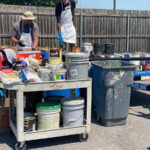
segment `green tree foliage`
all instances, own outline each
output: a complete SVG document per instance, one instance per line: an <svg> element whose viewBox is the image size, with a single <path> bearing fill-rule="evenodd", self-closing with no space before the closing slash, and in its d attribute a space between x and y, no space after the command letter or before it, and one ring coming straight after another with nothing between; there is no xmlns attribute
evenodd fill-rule
<svg viewBox="0 0 150 150"><path fill-rule="evenodd" d="M55 7L56 5L60 0L0 0L0 4L16 5L22 5L37 6L44 6L51 7Z"/></svg>

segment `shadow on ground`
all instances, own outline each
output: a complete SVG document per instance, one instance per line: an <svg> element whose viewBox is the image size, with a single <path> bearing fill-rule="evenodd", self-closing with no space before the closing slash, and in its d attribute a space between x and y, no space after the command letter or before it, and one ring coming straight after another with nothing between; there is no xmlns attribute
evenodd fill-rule
<svg viewBox="0 0 150 150"><path fill-rule="evenodd" d="M131 97L130 106L134 107L135 106L143 106L144 108L148 108L150 111L150 94L147 94L141 91L132 90L131 95Z"/></svg>
<svg viewBox="0 0 150 150"><path fill-rule="evenodd" d="M77 135L73 135L75 136L68 136L64 137L52 138L39 140L31 141L26 142L27 146L27 149L34 149L48 147L62 145L70 143L78 143L79 141L79 136ZM16 138L13 136L8 135L10 134L3 134L5 135L0 135L0 145L3 144L7 144L10 148L14 149L14 147L16 143Z"/></svg>
<svg viewBox="0 0 150 150"><path fill-rule="evenodd" d="M147 94L141 91L132 90L131 95L130 106L130 110L135 111L135 113L137 114L131 113L128 114L144 118L150 119L150 112L148 115L146 112L146 114L142 112L137 111L136 112L133 107L138 106L143 106L141 107L146 108L150 110L150 94Z"/></svg>

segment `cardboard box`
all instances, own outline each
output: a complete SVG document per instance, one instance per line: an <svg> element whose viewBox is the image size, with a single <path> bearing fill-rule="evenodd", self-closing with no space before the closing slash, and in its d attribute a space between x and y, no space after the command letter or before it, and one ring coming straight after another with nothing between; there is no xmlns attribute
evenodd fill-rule
<svg viewBox="0 0 150 150"><path fill-rule="evenodd" d="M4 134L4 133L8 132L9 128L10 128L9 125L9 99L6 99L2 105L2 108L0 108L0 134Z"/></svg>

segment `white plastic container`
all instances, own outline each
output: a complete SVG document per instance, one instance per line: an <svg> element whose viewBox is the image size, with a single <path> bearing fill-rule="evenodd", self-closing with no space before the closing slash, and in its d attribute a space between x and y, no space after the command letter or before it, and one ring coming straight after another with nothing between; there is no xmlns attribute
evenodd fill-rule
<svg viewBox="0 0 150 150"><path fill-rule="evenodd" d="M61 69L59 70L53 70L52 73L52 80L55 81L60 81L63 80L61 81L66 80L66 76L67 70L65 69Z"/></svg>
<svg viewBox="0 0 150 150"><path fill-rule="evenodd" d="M133 65L138 66L140 65L140 61L130 61L129 63ZM129 54L131 56L129 57L137 58L135 57L140 57L140 54L138 53L133 53Z"/></svg>
<svg viewBox="0 0 150 150"><path fill-rule="evenodd" d="M59 70L63 68L63 64L56 64L58 65L52 64L47 64L47 67L53 71L54 70Z"/></svg>
<svg viewBox="0 0 150 150"><path fill-rule="evenodd" d="M60 116L61 105L58 102L54 101L50 101L48 102L43 102L38 104L37 106L38 122L38 130L53 129L57 129L59 128Z"/></svg>
<svg viewBox="0 0 150 150"><path fill-rule="evenodd" d="M42 81L50 81L51 79L51 70L49 69L41 68L37 70L37 73L39 77Z"/></svg>
<svg viewBox="0 0 150 150"><path fill-rule="evenodd" d="M92 43L83 43L83 44L82 48L83 52L88 53L89 56L92 51L93 51L93 47Z"/></svg>
<svg viewBox="0 0 150 150"><path fill-rule="evenodd" d="M72 98L65 98L61 100L63 115L63 125L64 127L71 126L79 126L83 125L84 109L84 98L80 97L76 97Z"/></svg>

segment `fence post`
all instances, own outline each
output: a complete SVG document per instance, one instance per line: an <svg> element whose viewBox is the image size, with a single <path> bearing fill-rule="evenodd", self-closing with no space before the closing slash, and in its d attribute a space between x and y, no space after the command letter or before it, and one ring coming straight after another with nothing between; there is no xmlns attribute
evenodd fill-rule
<svg viewBox="0 0 150 150"><path fill-rule="evenodd" d="M80 48L82 48L82 38L83 26L83 16L81 11L80 16Z"/></svg>
<svg viewBox="0 0 150 150"><path fill-rule="evenodd" d="M129 50L129 42L130 34L129 36L130 28L130 14L128 14L127 19L127 26L126 30L127 32L126 45L126 51L128 54Z"/></svg>

